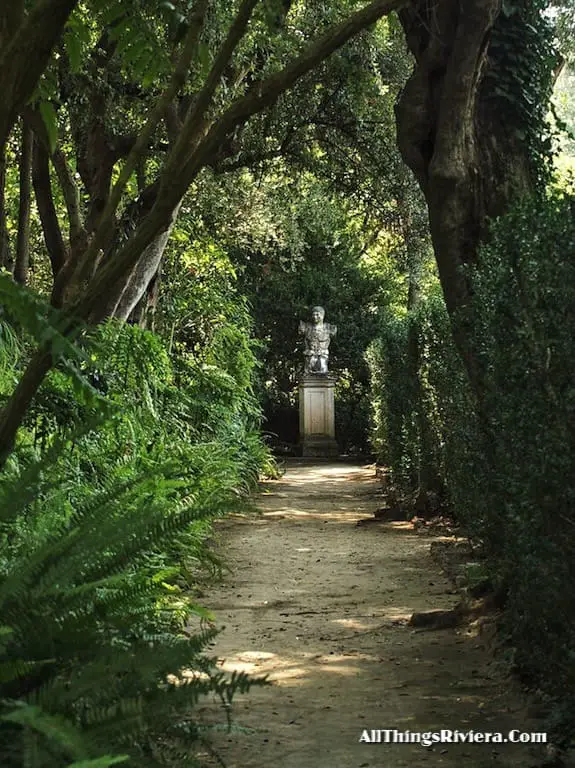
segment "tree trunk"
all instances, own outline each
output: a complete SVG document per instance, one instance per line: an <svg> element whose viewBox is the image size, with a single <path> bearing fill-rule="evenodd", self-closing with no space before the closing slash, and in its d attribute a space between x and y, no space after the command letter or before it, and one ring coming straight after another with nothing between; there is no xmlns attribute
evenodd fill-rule
<svg viewBox="0 0 575 768"><path fill-rule="evenodd" d="M161 232L145 250L132 271L127 281L121 284L113 294L106 308L104 316L111 316L126 322L146 293L150 284L159 271L162 259L179 212L179 204L172 214L171 223L167 230ZM96 320L102 320L103 316L99 315Z"/></svg>
<svg viewBox="0 0 575 768"><path fill-rule="evenodd" d="M36 134L34 145L32 174L36 203L44 235L45 242L52 269L52 273L55 280L66 261L67 255L67 249L62 234L54 201L50 171L50 166L48 150Z"/></svg>
<svg viewBox="0 0 575 768"><path fill-rule="evenodd" d="M129 323L154 332L155 330L155 319L157 306L160 293L162 270L162 262L160 266L150 282L144 294L132 312L128 319Z"/></svg>
<svg viewBox="0 0 575 768"><path fill-rule="evenodd" d="M145 296L152 281L158 273L170 233L166 232L154 243L146 249L131 276L114 311L114 317L124 321L128 320L132 313Z"/></svg>
<svg viewBox="0 0 575 768"><path fill-rule="evenodd" d="M441 4L418 0L399 13L408 44L416 60L414 71L404 90L396 112L399 148L406 163L414 172L427 201L432 239L440 280L448 311L452 319L455 340L477 395L480 388L478 367L472 351L470 319L461 317L471 298L471 287L465 267L475 262L480 240L485 233L488 218L503 213L512 201L533 189L526 148L502 114L487 97L482 82L489 64L487 56L491 32L500 10L500 0L469 0L464 5L458 0L442 0Z"/></svg>
<svg viewBox="0 0 575 768"><path fill-rule="evenodd" d="M6 157L5 148L0 149L0 268L3 267L12 273L13 263L7 227L6 204L5 194L6 180Z"/></svg>
<svg viewBox="0 0 575 768"><path fill-rule="evenodd" d="M17 431L41 384L53 364L52 355L41 348L33 357L10 399L10 405L3 410L1 426L8 438L0 444L0 466L3 466L13 447Z"/></svg>
<svg viewBox="0 0 575 768"><path fill-rule="evenodd" d="M78 0L38 0L26 17L22 15L23 3L18 0L6 0L0 7L0 90L2 97L0 104L0 147L3 147L17 117L19 110L27 103L47 65L53 48L59 39L66 23Z"/></svg>
<svg viewBox="0 0 575 768"><path fill-rule="evenodd" d="M19 173L19 214L15 265L14 270L14 280L24 286L27 282L30 259L30 227L31 205L31 184L32 162L34 138L32 130L26 121L23 121Z"/></svg>

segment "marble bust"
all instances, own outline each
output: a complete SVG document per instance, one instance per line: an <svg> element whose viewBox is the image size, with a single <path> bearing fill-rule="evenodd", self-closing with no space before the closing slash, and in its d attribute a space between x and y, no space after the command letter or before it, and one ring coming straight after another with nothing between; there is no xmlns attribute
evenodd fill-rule
<svg viewBox="0 0 575 768"><path fill-rule="evenodd" d="M305 340L304 361L304 373L313 373L326 374L328 370L329 346L331 337L335 335L337 331L337 326L324 322L325 312L324 307L318 306L312 308L312 322L299 321L299 333L303 335Z"/></svg>

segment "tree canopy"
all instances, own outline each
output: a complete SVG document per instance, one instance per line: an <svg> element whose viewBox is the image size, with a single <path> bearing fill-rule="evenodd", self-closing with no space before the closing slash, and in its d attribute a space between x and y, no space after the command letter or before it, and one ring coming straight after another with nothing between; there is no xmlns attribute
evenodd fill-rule
<svg viewBox="0 0 575 768"><path fill-rule="evenodd" d="M520 669L552 696L563 675L571 679L575 630L571 598L556 587L573 576L572 538L561 525L574 523L572 478L571 291L574 138L572 8L566 1L427 0L236 0L19 0L0 8L0 462L0 523L0 642L6 657L0 752L8 765L172 765L199 735L192 711L199 695L214 692L226 702L252 684L244 675L225 679L204 654L214 636L209 612L197 605L198 584L218 567L209 543L211 521L246 501L262 474L278 472L270 450L298 452L297 385L303 359L296 322L319 302L339 329L330 360L336 384L337 432L341 453L373 457L388 467L395 496L407 508L438 508L451 515L484 554L487 583L507 607L508 631ZM566 738L573 697L560 705L554 727ZM185 664L201 672L190 687L183 685ZM198 619L198 632L183 631L190 613ZM136 666L133 681L122 674L121 665Z"/></svg>

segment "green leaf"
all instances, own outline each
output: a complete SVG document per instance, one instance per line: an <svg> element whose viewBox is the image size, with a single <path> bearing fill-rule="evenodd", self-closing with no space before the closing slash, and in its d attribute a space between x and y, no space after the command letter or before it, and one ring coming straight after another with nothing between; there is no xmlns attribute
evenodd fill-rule
<svg viewBox="0 0 575 768"><path fill-rule="evenodd" d="M57 113L52 103L48 101L42 101L39 106L40 113L47 131L49 144L51 154L55 151L58 139L58 132Z"/></svg>
<svg viewBox="0 0 575 768"><path fill-rule="evenodd" d="M103 11L101 15L101 19L103 24L107 26L112 24L125 15L126 11L121 3L114 3L108 8Z"/></svg>
<svg viewBox="0 0 575 768"><path fill-rule="evenodd" d="M43 735L52 741L57 743L64 749L75 757L82 759L86 751L83 739L80 731L64 718L46 713L39 707L31 705L22 705L8 714L1 716L1 720L29 728Z"/></svg>
<svg viewBox="0 0 575 768"><path fill-rule="evenodd" d="M110 766L127 761L129 758L127 755L113 756L106 755L95 759L85 760L79 761L69 764L67 768L107 768Z"/></svg>
<svg viewBox="0 0 575 768"><path fill-rule="evenodd" d="M53 663L55 659L49 659L45 660L37 661L13 660L5 661L0 662L0 684L4 684L13 680L24 677L40 667Z"/></svg>
<svg viewBox="0 0 575 768"><path fill-rule="evenodd" d="M207 75L211 65L211 57L210 50L209 46L205 43L200 43L198 46L198 58L201 72L201 76Z"/></svg>
<svg viewBox="0 0 575 768"><path fill-rule="evenodd" d="M74 74L80 71L82 63L82 43L74 30L68 30L64 37L65 48L69 58L71 71Z"/></svg>

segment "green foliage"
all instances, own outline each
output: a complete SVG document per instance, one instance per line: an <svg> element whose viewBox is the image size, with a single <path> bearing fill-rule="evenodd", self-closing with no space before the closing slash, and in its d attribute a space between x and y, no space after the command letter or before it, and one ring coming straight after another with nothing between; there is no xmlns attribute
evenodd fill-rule
<svg viewBox="0 0 575 768"><path fill-rule="evenodd" d="M575 9L571 0L549 0L549 5L555 24L555 29L559 44L559 49L562 55L572 64L575 58Z"/></svg>
<svg viewBox="0 0 575 768"><path fill-rule="evenodd" d="M42 298L32 291L15 283L9 274L4 273L0 275L0 301L3 311L13 324L17 324L21 330L27 333L40 345L46 345L47 349L56 357L65 356L70 360L79 360L80 349L73 342L64 331L66 320L64 313L49 306Z"/></svg>
<svg viewBox="0 0 575 768"><path fill-rule="evenodd" d="M554 41L554 29L548 17L543 12L549 4L544 0L505 0L492 32L489 50L490 66L486 74L484 86L496 107L504 110L505 121L509 123L517 139L528 146L534 179L541 190L549 179L551 171L552 143L550 126L547 117L548 108L558 56Z"/></svg>
<svg viewBox="0 0 575 768"><path fill-rule="evenodd" d="M189 346L172 325L167 344L157 334L113 320L81 333L74 344L58 349L63 363L52 371L29 413L15 449L0 476L0 684L0 751L3 766L114 765L125 755L131 765L153 766L191 764L198 740L206 738L193 713L200 695L219 696L226 712L236 692L245 692L252 683L243 675L224 676L206 652L216 633L211 613L196 603L198 584L221 565L208 544L213 519L242 506L263 472L274 468L257 432L259 409L250 388L255 363L249 336L249 319L229 284L230 308L236 300L236 310L209 334ZM15 325L1 322L0 390L7 395L26 354L26 341L31 336L58 340L60 317L30 292L8 285L6 306ZM222 313L222 304L203 305L204 321L213 307ZM200 322L201 300L193 310Z"/></svg>
<svg viewBox="0 0 575 768"><path fill-rule="evenodd" d="M174 569L166 555L177 536L188 535L224 511L235 496L233 456L215 446L192 446L167 463L156 458L125 460L108 466L107 478L78 488L64 482L70 466L69 445L60 445L50 457L19 470L13 461L0 484L1 531L0 554L0 627L2 693L0 743L3 765L56 766L100 757L100 765L114 764L103 756L113 750L130 757L130 765L166 765L158 745L187 728L190 751L198 734L192 710L199 697L213 692L226 704L251 684L242 673L227 679L203 653L216 634L213 626L203 627L205 613L174 585ZM80 440L84 461L90 462L90 442ZM190 619L196 611L197 623Z"/></svg>
<svg viewBox="0 0 575 768"><path fill-rule="evenodd" d="M383 460L390 462L395 480L408 491L427 486L435 478L445 490L453 512L486 555L490 579L507 598L506 630L514 651L514 662L526 677L552 697L562 697L562 709L555 712L553 727L563 739L572 730L575 682L575 605L572 592L564 587L575 579L575 506L573 426L575 422L575 392L572 381L574 320L575 251L574 199L553 196L544 202L527 201L494 225L488 245L483 246L479 263L472 275L474 293L469 318L473 324L473 349L481 385L481 401L475 401L452 341L449 320L439 297L427 299L417 312L388 324L372 355L376 406L378 450Z"/></svg>
<svg viewBox="0 0 575 768"><path fill-rule="evenodd" d="M16 383L17 377L17 363L21 354L21 343L11 324L7 322L0 315L0 398L8 392L12 390Z"/></svg>
<svg viewBox="0 0 575 768"><path fill-rule="evenodd" d="M174 247L165 266L166 287L157 317L158 330L167 340L172 352L174 374L172 404L178 411L191 439L216 440L243 447L250 445L248 453L259 457L248 474L250 478L262 471L275 472L256 435L261 423L261 409L252 389L257 367L256 346L252 336L252 321L246 303L237 290L235 272L227 255L208 238L191 240L190 218L184 216L176 228Z"/></svg>
<svg viewBox="0 0 575 768"><path fill-rule="evenodd" d="M555 159L556 183L560 189L570 191L572 195L575 190L575 73L571 65L565 65L555 84L552 106L554 120L560 132L556 139L556 145L557 153Z"/></svg>
<svg viewBox="0 0 575 768"><path fill-rule="evenodd" d="M380 462L390 467L394 484L405 494L420 490L444 491L453 488L452 477L458 470L462 452L461 435L452 433L452 424L464 418L474 404L467 390L466 377L451 338L451 328L440 291L438 285L414 310L402 316L389 315L382 327L380 335L369 351L373 398L373 444Z"/></svg>
<svg viewBox="0 0 575 768"><path fill-rule="evenodd" d="M573 299L575 229L572 198L552 198L542 207L526 205L513 212L495 231L492 242L484 249L482 269L476 279L478 299L483 308L478 331L477 353L489 375L485 406L489 416L491 462L498 468L490 489L500 498L498 522L499 542L492 542L500 577L509 589L509 618L517 648L516 662L547 685L575 679L575 669L571 660L575 643L574 606L570 591L561 586L572 580L575 546L572 530L575 506L573 432L575 413L575 393L570 372L574 365L572 340L575 327L570 309Z"/></svg>

